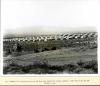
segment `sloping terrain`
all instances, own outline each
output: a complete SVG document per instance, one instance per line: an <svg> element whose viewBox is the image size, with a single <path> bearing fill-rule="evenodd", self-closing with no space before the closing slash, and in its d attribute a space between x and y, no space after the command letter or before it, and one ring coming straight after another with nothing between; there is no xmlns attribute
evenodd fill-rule
<svg viewBox="0 0 100 86"><path fill-rule="evenodd" d="M10 55L6 57L4 57L4 73L7 74L18 74L16 73L21 74L40 74L44 73L44 74L53 73L79 73L84 74L84 73L88 74L88 73L92 74L97 73L97 69L96 69L96 72L92 70L91 66L88 67L88 68L84 66L78 64L83 64L90 63L87 65L95 65L96 63L95 69L96 67L97 68L97 48L91 49L85 47L83 48L76 47L74 48L64 48L56 50L41 52L39 53L35 53L23 55L18 56ZM26 68L27 69L23 72L22 68ZM76 70L80 72L75 72ZM71 69L71 71L68 70ZM49 72L47 71L48 69L49 71ZM27 71L29 72L24 72ZM21 71L18 71L19 70ZM45 72L44 71L45 69Z"/></svg>

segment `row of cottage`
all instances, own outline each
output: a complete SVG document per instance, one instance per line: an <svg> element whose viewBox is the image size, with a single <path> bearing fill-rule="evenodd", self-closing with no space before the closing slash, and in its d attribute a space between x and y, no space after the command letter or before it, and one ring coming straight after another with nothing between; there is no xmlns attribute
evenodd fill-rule
<svg viewBox="0 0 100 86"><path fill-rule="evenodd" d="M75 33L73 34L68 34L58 35L54 35L40 36L26 37L21 37L11 38L7 39L9 38L2 40L5 41L10 41L8 42L13 41L31 41L35 42L38 41L42 41L55 40L64 40L75 39L79 39L92 38L97 38L97 33L76 33L78 34Z"/></svg>

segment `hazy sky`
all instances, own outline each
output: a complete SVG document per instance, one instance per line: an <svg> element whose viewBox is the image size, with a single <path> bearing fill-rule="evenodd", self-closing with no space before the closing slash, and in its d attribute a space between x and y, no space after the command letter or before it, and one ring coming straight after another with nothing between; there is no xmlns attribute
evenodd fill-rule
<svg viewBox="0 0 100 86"><path fill-rule="evenodd" d="M81 28L83 32L84 31L95 30L94 26L95 27L97 23L96 21L97 19L97 4L98 4L97 0L2 0L1 5L1 20L2 28L3 28L5 33L41 33L58 32L79 31L80 31Z"/></svg>

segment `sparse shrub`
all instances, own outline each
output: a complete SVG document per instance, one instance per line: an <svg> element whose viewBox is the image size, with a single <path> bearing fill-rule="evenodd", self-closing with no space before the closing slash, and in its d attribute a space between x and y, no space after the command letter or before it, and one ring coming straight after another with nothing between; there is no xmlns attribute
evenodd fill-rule
<svg viewBox="0 0 100 86"><path fill-rule="evenodd" d="M87 69L83 68L83 70L78 73L81 74L94 74L94 71L90 69Z"/></svg>
<svg viewBox="0 0 100 86"><path fill-rule="evenodd" d="M72 71L75 73L80 73L83 69L84 68L78 67L74 70Z"/></svg>
<svg viewBox="0 0 100 86"><path fill-rule="evenodd" d="M65 69L61 66L53 65L55 66L49 66L50 70L52 70L63 71Z"/></svg>
<svg viewBox="0 0 100 86"><path fill-rule="evenodd" d="M46 74L47 73L45 69L39 68L34 68L36 69L31 69L29 70L29 74Z"/></svg>
<svg viewBox="0 0 100 86"><path fill-rule="evenodd" d="M81 60L76 63L80 66L83 66L84 64L85 63Z"/></svg>
<svg viewBox="0 0 100 86"><path fill-rule="evenodd" d="M21 52L22 51L22 47L18 42L17 47L16 51L18 52Z"/></svg>
<svg viewBox="0 0 100 86"><path fill-rule="evenodd" d="M48 48L44 48L45 52L46 51L50 50Z"/></svg>
<svg viewBox="0 0 100 86"><path fill-rule="evenodd" d="M9 50L8 48L8 50L7 54L11 54L12 53L10 48Z"/></svg>
<svg viewBox="0 0 100 86"><path fill-rule="evenodd" d="M96 73L98 73L98 68L96 63L92 68L92 70Z"/></svg>
<svg viewBox="0 0 100 86"><path fill-rule="evenodd" d="M48 48L44 48L44 49L41 50L43 51L49 51L49 49Z"/></svg>
<svg viewBox="0 0 100 86"><path fill-rule="evenodd" d="M97 45L94 45L90 46L90 50L91 49L97 48Z"/></svg>
<svg viewBox="0 0 100 86"><path fill-rule="evenodd" d="M21 68L24 73L28 73L29 71L30 68L31 70L30 64L29 66L25 66L21 67Z"/></svg>
<svg viewBox="0 0 100 86"><path fill-rule="evenodd" d="M7 66L5 68L4 66L3 73L6 74L9 72L16 71L20 69L20 68L21 67L16 64L12 63Z"/></svg>
<svg viewBox="0 0 100 86"><path fill-rule="evenodd" d="M68 64L67 66L67 70L70 72L72 72L78 67L76 65L72 64Z"/></svg>
<svg viewBox="0 0 100 86"><path fill-rule="evenodd" d="M13 51L12 56L19 56L23 54L20 52L14 52Z"/></svg>
<svg viewBox="0 0 100 86"><path fill-rule="evenodd" d="M84 62L84 63L83 67L88 69L94 67L94 65L97 65L97 61L93 60L91 61Z"/></svg>
<svg viewBox="0 0 100 86"><path fill-rule="evenodd" d="M98 73L98 69L97 62L96 60L92 60L92 61L81 62L81 66L80 64L79 66L86 69L91 69L95 72L93 73Z"/></svg>
<svg viewBox="0 0 100 86"><path fill-rule="evenodd" d="M56 50L56 47L52 47L51 50Z"/></svg>
<svg viewBox="0 0 100 86"><path fill-rule="evenodd" d="M84 73L84 72L88 74L90 73L94 73L92 72L97 73L98 72L97 63L97 61L96 60L88 61L84 62L80 61L76 64L70 63L71 64L59 65L61 66L57 65L49 65L47 60L46 59L42 59L44 60L33 62L35 63L26 66L18 65L14 63L9 64L8 66L4 67L3 72L5 74L10 74L8 73L13 74L28 74L26 73L31 74L53 74L59 72L64 72L62 71L66 70L70 73Z"/></svg>
<svg viewBox="0 0 100 86"><path fill-rule="evenodd" d="M3 54L5 57L12 54L12 50L11 49L7 49L7 50L3 52Z"/></svg>
<svg viewBox="0 0 100 86"><path fill-rule="evenodd" d="M34 49L34 53L38 53L40 51L38 49Z"/></svg>

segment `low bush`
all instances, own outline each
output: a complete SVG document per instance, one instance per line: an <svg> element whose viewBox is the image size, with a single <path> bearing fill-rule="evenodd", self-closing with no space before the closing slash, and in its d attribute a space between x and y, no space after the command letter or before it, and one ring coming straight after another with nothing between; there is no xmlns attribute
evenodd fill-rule
<svg viewBox="0 0 100 86"><path fill-rule="evenodd" d="M78 66L83 66L84 64L85 63L81 60L77 62Z"/></svg>
<svg viewBox="0 0 100 86"><path fill-rule="evenodd" d="M14 64L16 63L12 63L5 67L4 66L3 73L6 74L10 74L8 73L13 74L18 74L16 73L21 74L56 74L58 72L64 72L66 70L70 73L78 73L78 74L82 72L83 73L85 73L83 72L87 70L91 70L95 73L98 73L97 61L95 60L83 62L81 61L77 62L77 64L72 64L74 63L70 64L72 63L68 64L62 65L51 65L47 63L49 62L45 59L43 59L43 60L38 62L34 62L33 64L25 66Z"/></svg>
<svg viewBox="0 0 100 86"><path fill-rule="evenodd" d="M51 50L56 50L56 47L52 47Z"/></svg>
<svg viewBox="0 0 100 86"><path fill-rule="evenodd" d="M97 61L95 60L91 60L93 61L88 61L84 62L80 61L76 63L82 68L89 69L91 69L95 72L93 73L98 73L98 68Z"/></svg>

